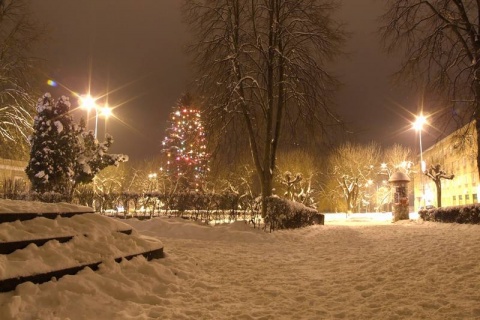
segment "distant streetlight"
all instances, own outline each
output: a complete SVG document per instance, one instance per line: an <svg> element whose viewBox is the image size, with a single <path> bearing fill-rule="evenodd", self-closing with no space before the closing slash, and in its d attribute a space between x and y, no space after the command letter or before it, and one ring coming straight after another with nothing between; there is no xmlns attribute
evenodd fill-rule
<svg viewBox="0 0 480 320"><path fill-rule="evenodd" d="M157 182L158 184L157 175L156 173L150 173L149 175L148 173L148 178L150 181L150 190L151 192L154 186L155 186L155 190L159 189L158 188ZM155 182L155 185L154 184Z"/></svg>

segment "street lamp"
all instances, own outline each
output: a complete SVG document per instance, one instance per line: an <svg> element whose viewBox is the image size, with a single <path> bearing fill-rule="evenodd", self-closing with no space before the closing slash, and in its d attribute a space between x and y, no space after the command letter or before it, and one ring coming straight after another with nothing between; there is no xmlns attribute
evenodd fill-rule
<svg viewBox="0 0 480 320"><path fill-rule="evenodd" d="M108 119L112 114L112 110L108 105L108 103L107 102L103 108L101 108L101 113L105 119L105 139L107 135L107 123Z"/></svg>
<svg viewBox="0 0 480 320"><path fill-rule="evenodd" d="M88 94L84 96L80 96L80 106L85 109L87 110L87 128L88 126L89 114L92 109L96 110L95 111L95 126L94 135L95 139L97 138L98 122L98 107L96 103L96 99L94 98L89 94Z"/></svg>
<svg viewBox="0 0 480 320"><path fill-rule="evenodd" d="M95 125L94 136L96 140L98 136L98 124L99 110L101 115L105 117L105 135L106 133L106 129L107 121L108 117L112 114L112 109L106 103L104 107L99 107L96 101L97 99L92 97L90 94L86 94L88 95L82 96L80 98L80 106L85 109L86 109L89 116L90 110L94 109L95 111ZM87 121L88 121L88 115L87 117ZM88 127L88 123L87 122L87 127Z"/></svg>
<svg viewBox="0 0 480 320"><path fill-rule="evenodd" d="M426 204L425 193L425 186L423 182L423 174L426 170L426 165L424 161L423 160L422 139L422 131L423 127L427 122L427 118L422 114L419 115L415 117L417 118L413 124L413 127L419 134L420 158L421 170L421 176L420 178L422 186L422 195L424 199L424 203Z"/></svg>
<svg viewBox="0 0 480 320"><path fill-rule="evenodd" d="M426 169L426 166L423 160L422 140L422 135L423 125L427 123L427 119L423 114L419 114L421 115L416 116L416 120L413 124L413 128L418 132L419 132L419 136L420 154L420 160L422 174Z"/></svg>

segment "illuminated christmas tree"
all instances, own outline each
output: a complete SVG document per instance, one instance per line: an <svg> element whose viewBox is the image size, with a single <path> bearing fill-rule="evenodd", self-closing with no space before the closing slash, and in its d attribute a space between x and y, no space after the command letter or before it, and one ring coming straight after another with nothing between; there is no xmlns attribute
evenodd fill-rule
<svg viewBox="0 0 480 320"><path fill-rule="evenodd" d="M204 182L208 170L208 156L206 152L206 139L203 125L201 119L201 115L199 110L193 106L191 97L185 94L179 101L170 115L169 119L170 127L166 130L167 134L165 138L162 142L162 152L164 156L164 165L161 169L174 181L179 181L181 186L187 189L194 190L199 190Z"/></svg>

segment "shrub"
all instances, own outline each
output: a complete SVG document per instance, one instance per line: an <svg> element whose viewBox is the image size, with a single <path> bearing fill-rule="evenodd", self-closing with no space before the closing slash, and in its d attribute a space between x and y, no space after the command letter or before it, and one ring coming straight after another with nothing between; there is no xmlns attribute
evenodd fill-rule
<svg viewBox="0 0 480 320"><path fill-rule="evenodd" d="M468 205L438 208L426 210L420 210L419 213L420 217L425 221L429 221L449 223L459 223L480 224L480 204L472 204Z"/></svg>
<svg viewBox="0 0 480 320"><path fill-rule="evenodd" d="M276 196L267 197L267 214L265 218L265 226L269 225L271 231L277 229L282 229L299 228L315 224L324 224L324 215L319 213L314 209L310 208L300 203L280 198Z"/></svg>

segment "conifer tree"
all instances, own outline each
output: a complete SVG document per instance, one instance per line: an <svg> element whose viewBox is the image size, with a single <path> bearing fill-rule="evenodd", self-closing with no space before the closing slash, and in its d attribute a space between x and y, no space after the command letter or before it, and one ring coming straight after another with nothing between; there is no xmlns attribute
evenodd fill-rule
<svg viewBox="0 0 480 320"><path fill-rule="evenodd" d="M128 160L127 155L117 154L108 154L107 152L113 142L113 138L108 135L105 142L101 143L95 138L92 131L87 131L85 127L85 121L81 119L80 125L75 124L72 117L69 113L70 109L70 103L68 97L62 97L55 103L50 94L46 93L37 103L37 115L34 119L34 133L29 138L31 145L30 160L26 169L26 173L32 184L32 189L38 193L51 192L58 192L71 198L75 189L78 185L92 182L96 174L108 166L115 165Z"/></svg>
<svg viewBox="0 0 480 320"><path fill-rule="evenodd" d="M181 98L171 113L169 119L170 127L166 130L167 134L162 143L162 152L164 156L164 166L160 169L165 171L169 178L173 181L178 181L181 186L187 189L194 190L200 189L205 179L208 168L208 157L206 151L206 139L200 111L193 105L192 98L187 94Z"/></svg>
<svg viewBox="0 0 480 320"><path fill-rule="evenodd" d="M75 144L76 139L73 124L73 119L69 113L70 103L68 98L63 96L56 102L51 97L47 92L43 97L38 100L37 109L37 114L34 119L34 134L28 138L31 145L30 160L26 169L27 176L31 180L33 190L40 193L52 191L54 192L65 193L69 187L69 182L73 175L72 167L75 160L75 148L72 148Z"/></svg>

